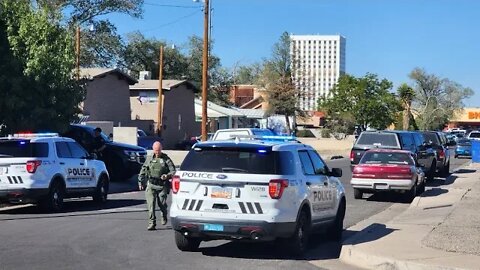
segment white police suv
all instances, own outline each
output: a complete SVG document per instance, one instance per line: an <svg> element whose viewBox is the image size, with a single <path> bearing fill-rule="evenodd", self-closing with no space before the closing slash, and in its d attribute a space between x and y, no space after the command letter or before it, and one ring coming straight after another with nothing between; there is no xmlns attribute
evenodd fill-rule
<svg viewBox="0 0 480 270"><path fill-rule="evenodd" d="M52 211L62 211L64 198L75 197L92 196L95 201L102 203L107 200L109 184L109 177L104 163L91 157L85 149L72 139L68 138L58 137L58 134L18 134L0 139L0 200L7 201L11 203L38 203Z"/></svg>
<svg viewBox="0 0 480 270"><path fill-rule="evenodd" d="M284 137L269 136L260 140L211 141L198 143L194 145L172 179L172 204L170 210L171 223L174 230L177 247L183 251L196 250L201 242L218 239L264 241L277 239L289 248L289 253L300 255L305 251L310 234L324 229L333 239L341 239L346 203L344 188L338 178L343 174L340 168L329 169L318 153L310 146L302 144Z"/></svg>

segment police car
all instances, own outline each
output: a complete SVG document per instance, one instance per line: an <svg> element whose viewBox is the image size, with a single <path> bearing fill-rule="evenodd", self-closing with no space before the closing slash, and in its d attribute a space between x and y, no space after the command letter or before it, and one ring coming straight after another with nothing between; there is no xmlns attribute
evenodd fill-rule
<svg viewBox="0 0 480 270"><path fill-rule="evenodd" d="M342 170L337 168L330 169L315 150L310 146L299 143L293 138L276 136L263 137L248 140L222 141L210 141L198 143L192 147L178 170L172 179L172 204L170 210L171 223L175 233L176 246L183 251L192 251L198 248L201 241L207 241L216 239L262 241L277 240L288 247L289 253L300 255L305 251L311 233L326 230L327 234L337 240L341 238L346 204L345 191L338 177L342 176Z"/></svg>
<svg viewBox="0 0 480 270"><path fill-rule="evenodd" d="M107 199L109 184L109 177L104 162L92 158L85 149L72 139L60 137L56 134L16 134L0 139L0 200L12 203L37 203L52 211L62 211L64 198L92 196L95 202L104 203Z"/></svg>

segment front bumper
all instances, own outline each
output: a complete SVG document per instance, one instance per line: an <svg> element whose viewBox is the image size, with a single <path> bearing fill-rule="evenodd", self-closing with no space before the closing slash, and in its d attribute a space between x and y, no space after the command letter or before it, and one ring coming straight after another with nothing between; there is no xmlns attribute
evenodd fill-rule
<svg viewBox="0 0 480 270"><path fill-rule="evenodd" d="M370 179L352 178L351 183L352 187L363 190L387 191L388 190L409 190L414 186L414 181L410 179L394 179L396 180L388 179Z"/></svg>
<svg viewBox="0 0 480 270"><path fill-rule="evenodd" d="M237 239L261 240L266 241L273 240L277 238L284 238L292 236L295 230L296 226L295 222L270 223L263 221L251 221L216 219L195 219L184 217L176 217L171 219L172 227L175 230L192 237L197 237L214 240L215 239L224 239L228 240Z"/></svg>
<svg viewBox="0 0 480 270"><path fill-rule="evenodd" d="M2 189L4 190L0 190L0 201L6 201L10 203L35 203L45 196L48 195L49 190L47 189Z"/></svg>

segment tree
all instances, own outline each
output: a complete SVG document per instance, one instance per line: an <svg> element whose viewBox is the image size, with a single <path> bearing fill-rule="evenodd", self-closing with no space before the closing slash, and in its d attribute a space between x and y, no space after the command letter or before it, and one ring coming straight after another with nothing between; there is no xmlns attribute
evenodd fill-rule
<svg viewBox="0 0 480 270"><path fill-rule="evenodd" d="M331 91L331 97L322 97L319 101L319 110L324 111L329 119L335 123L353 125L354 123L378 129L384 129L394 122L396 113L400 110L400 105L394 94L390 92L393 83L385 79L379 80L377 75L368 73L363 77L359 78L349 75L344 75L340 76L339 81Z"/></svg>
<svg viewBox="0 0 480 270"><path fill-rule="evenodd" d="M254 63L254 64L247 66L235 66L233 69L233 84L255 84L259 79L259 78L261 71L262 66L258 63Z"/></svg>
<svg viewBox="0 0 480 270"><path fill-rule="evenodd" d="M411 87L404 83L400 85L397 91L398 96L403 107L403 119L402 117L403 130L409 130L410 128L411 108L412 102L415 96L415 92L414 91Z"/></svg>
<svg viewBox="0 0 480 270"><path fill-rule="evenodd" d="M441 129L453 116L455 112L463 109L464 105L463 100L472 96L474 92L472 89L465 87L455 82L445 78L443 79L433 74L428 74L424 69L416 68L409 75L414 82L415 97L412 104L412 110L417 117L417 123L420 129L425 130L430 130Z"/></svg>
<svg viewBox="0 0 480 270"><path fill-rule="evenodd" d="M166 46L166 42L158 40L154 38L147 39L140 32L136 32L128 34L128 40L123 57L123 61L127 69L131 70L137 77L140 71L148 71L152 72L152 79L158 79L159 69L159 55L160 46L164 46L164 62L163 75L164 79L185 79L187 75L186 72L187 68L187 58L178 49Z"/></svg>
<svg viewBox="0 0 480 270"><path fill-rule="evenodd" d="M53 130L62 131L79 111L78 105L84 98L85 94L84 89L74 78L74 47L70 35L60 24L61 14L53 14L41 7L37 8L31 5L30 1L4 0L0 3L0 42L7 61L0 62L0 70L5 70L13 78L3 78L5 85L1 83L2 102L0 102L0 122L3 126L2 133L13 132L23 130Z"/></svg>
<svg viewBox="0 0 480 270"><path fill-rule="evenodd" d="M292 77L298 67L298 65L291 59L290 48L291 41L288 33L284 32L281 36L278 42L274 44L271 58L265 61L258 82L260 86L264 87L268 98L269 108L267 112L269 114L281 114L285 115L287 133L291 133L290 126L290 116L296 117L298 115L303 117L306 113L297 106L298 94L295 83Z"/></svg>

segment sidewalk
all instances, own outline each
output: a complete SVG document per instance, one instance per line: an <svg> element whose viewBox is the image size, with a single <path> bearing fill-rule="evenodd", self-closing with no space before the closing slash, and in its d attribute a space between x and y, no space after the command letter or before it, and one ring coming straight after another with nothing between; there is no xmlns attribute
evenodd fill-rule
<svg viewBox="0 0 480 270"><path fill-rule="evenodd" d="M361 231L344 243L340 256L341 260L346 263L367 269L464 269L480 269L480 213L478 209L480 205L480 164L470 164L459 170L449 177L442 187L429 190L414 200L406 211L384 224L375 223L365 228L360 224L349 229Z"/></svg>

